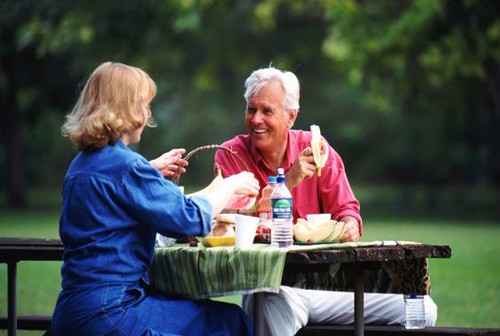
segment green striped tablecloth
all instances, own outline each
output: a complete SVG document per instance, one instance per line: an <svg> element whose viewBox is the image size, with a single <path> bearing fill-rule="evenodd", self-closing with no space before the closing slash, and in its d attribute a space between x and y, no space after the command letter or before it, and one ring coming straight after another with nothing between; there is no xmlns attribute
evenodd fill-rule
<svg viewBox="0 0 500 336"><path fill-rule="evenodd" d="M304 250L367 246L377 246L393 243L386 241L376 241L374 242L343 243L312 245L295 245L286 249L275 248L265 244L255 244L251 249L243 250L230 246L206 248L202 246L198 247L190 247L186 244L176 244L170 247L156 249L154 259L150 271L150 279L152 286L162 293L179 297L194 299L200 299L239 294L247 294L262 291L278 293L281 283L287 250Z"/></svg>

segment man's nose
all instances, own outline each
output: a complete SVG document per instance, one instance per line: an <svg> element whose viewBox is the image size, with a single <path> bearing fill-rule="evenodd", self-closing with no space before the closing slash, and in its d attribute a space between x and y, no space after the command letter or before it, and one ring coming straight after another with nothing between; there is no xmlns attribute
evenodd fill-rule
<svg viewBox="0 0 500 336"><path fill-rule="evenodd" d="M260 111L256 111L253 115L251 119L252 123L256 123L255 124L262 122L264 116L262 112Z"/></svg>

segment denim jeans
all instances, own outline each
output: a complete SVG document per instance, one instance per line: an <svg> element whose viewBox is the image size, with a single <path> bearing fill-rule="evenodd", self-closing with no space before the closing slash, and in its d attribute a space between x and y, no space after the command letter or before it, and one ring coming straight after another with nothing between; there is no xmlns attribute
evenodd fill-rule
<svg viewBox="0 0 500 336"><path fill-rule="evenodd" d="M64 335L173 335L253 335L253 326L247 316L238 305L209 300L190 300L171 298L157 294L149 293L144 288L137 284L106 284L98 288L88 288L61 292L58 299L52 322L52 332L55 336Z"/></svg>

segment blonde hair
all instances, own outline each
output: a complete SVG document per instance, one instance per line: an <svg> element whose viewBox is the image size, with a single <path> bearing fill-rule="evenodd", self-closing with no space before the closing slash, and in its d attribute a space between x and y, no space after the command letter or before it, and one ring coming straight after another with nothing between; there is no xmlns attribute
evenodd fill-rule
<svg viewBox="0 0 500 336"><path fill-rule="evenodd" d="M140 69L120 63L106 62L97 67L87 81L73 110L66 116L66 120L62 128L63 136L68 136L71 141L76 144L79 150L93 150L102 148L109 144L114 144L125 132L136 130L145 125L155 127L149 104L156 94L156 84L147 73Z"/></svg>

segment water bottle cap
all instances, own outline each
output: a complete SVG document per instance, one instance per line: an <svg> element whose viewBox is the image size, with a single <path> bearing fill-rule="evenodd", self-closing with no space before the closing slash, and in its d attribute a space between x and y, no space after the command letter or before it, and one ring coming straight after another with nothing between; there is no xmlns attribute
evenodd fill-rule
<svg viewBox="0 0 500 336"><path fill-rule="evenodd" d="M423 295L411 294L405 294L404 297L406 299L423 299Z"/></svg>
<svg viewBox="0 0 500 336"><path fill-rule="evenodd" d="M278 184L282 183L285 183L286 181L286 177L283 175L278 175L277 178L277 182Z"/></svg>

